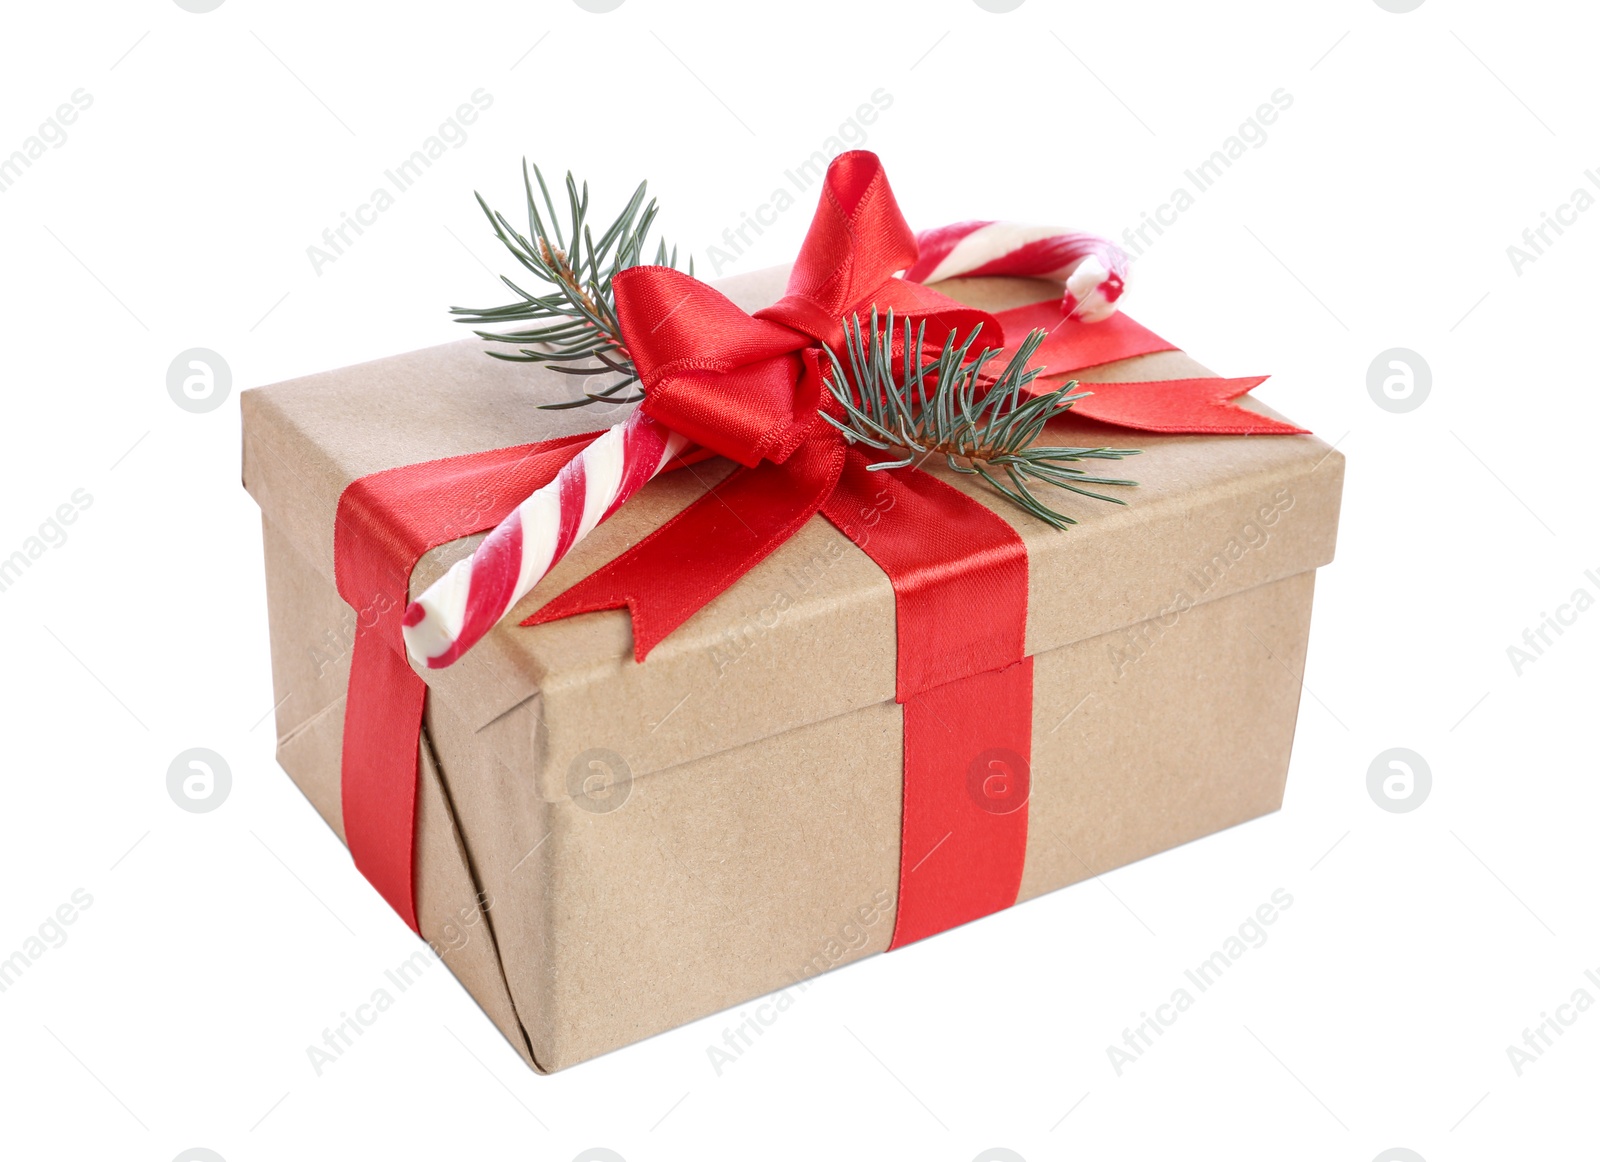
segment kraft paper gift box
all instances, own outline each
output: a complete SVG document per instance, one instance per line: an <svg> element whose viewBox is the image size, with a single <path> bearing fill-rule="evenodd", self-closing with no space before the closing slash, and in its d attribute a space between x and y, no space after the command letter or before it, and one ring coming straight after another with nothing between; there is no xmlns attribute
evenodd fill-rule
<svg viewBox="0 0 1600 1162"><path fill-rule="evenodd" d="M637 663L626 611L595 613L528 629L519 619L635 542L727 475L732 465L718 460L662 475L587 538L460 664L422 673L429 687L421 750L414 861L418 927L519 1053L539 1072L560 1069L889 947L900 868L902 728L896 689L895 599L884 573L820 516ZM1053 424L1046 442L1137 447L1125 508L1083 498L1068 509L1082 523L1061 533L940 466L932 471L999 513L1026 541L1030 572L1027 649L1035 665L1031 785L1019 902L1273 811L1280 807L1300 696L1316 568L1333 558L1344 458L1313 436L1154 436L1067 418ZM620 417L538 406L570 397L571 380L536 366L496 361L472 338L243 393L244 484L262 509L279 761L341 840L340 749L355 611L334 590L334 512L350 481L385 468L589 431ZM994 311L1060 295L1059 285L1012 279L961 279L937 289ZM1212 374L1173 350L1093 368L1097 382L1146 381ZM780 296L785 272L773 269L719 284L750 311ZM430 551L411 574L413 597L482 538L474 535Z"/></svg>

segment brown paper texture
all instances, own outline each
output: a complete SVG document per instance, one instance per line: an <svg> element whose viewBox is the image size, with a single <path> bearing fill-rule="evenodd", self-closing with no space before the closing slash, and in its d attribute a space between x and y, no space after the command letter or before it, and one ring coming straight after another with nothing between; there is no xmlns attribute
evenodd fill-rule
<svg viewBox="0 0 1600 1162"><path fill-rule="evenodd" d="M893 595L886 576L820 517L637 664L624 611L526 629L508 619L455 668L431 672L419 815L417 883L422 930L520 1053L542 1071L560 1068L888 947L898 875L901 715L894 701ZM1292 739L1311 608L1312 571L1332 558L1344 459L1315 437L1158 437L1083 422L1045 438L1144 449L1126 464L1128 507L1065 499L1080 526L1058 533L953 473L940 473L1016 526L1030 552L1029 650L1036 658L1030 835L1020 899L1026 899L1278 808ZM622 416L537 408L573 389L563 376L489 359L474 339L244 393L244 482L263 510L280 761L338 834L339 747L353 616L332 588L332 527L338 496L352 479L387 467L595 429ZM713 487L730 468L716 461L660 477L578 547L518 608L528 613ZM945 293L994 310L1060 292L1017 280L960 280ZM1210 374L1176 351L1096 368L1085 379L1138 380ZM737 279L721 288L748 310L778 297L782 270ZM430 552L412 575L415 594L480 539L474 536ZM598 801L572 791L625 772L626 783Z"/></svg>

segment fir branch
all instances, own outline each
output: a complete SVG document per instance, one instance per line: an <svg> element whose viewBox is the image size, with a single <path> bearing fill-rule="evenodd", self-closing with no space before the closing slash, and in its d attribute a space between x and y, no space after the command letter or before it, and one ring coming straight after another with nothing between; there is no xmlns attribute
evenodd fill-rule
<svg viewBox="0 0 1600 1162"><path fill-rule="evenodd" d="M620 271L643 262L647 236L659 210L654 199L646 200L646 184L642 181L619 216L595 239L589 224L589 192L586 182L580 187L569 172L566 178L567 220L565 231L540 169L523 164L528 233L521 233L504 215L491 209L481 194L475 195L496 236L523 268L551 289L536 295L504 275L500 278L518 297L514 302L491 308L450 307L459 322L481 327L533 321L539 325L522 330L476 330L479 338L516 347L516 352L490 351L491 356L509 361L546 363L561 373L582 377L614 375L620 378L573 401L545 406L556 410L598 403L623 404L643 399L642 389L630 395L618 394L638 383L638 374L624 343L617 317L612 282ZM677 267L678 252L659 239L653 261L657 264ZM691 256L687 273L694 274Z"/></svg>
<svg viewBox="0 0 1600 1162"><path fill-rule="evenodd" d="M915 465L940 454L953 471L978 477L1026 511L1058 529L1078 522L1046 505L1032 490L1043 484L1113 503L1126 502L1084 486L1133 486L1135 481L1090 475L1071 465L1084 460L1121 460L1138 450L1034 445L1046 424L1088 393L1076 392L1076 380L1038 396L1024 391L1038 374L1027 365L1047 333L1033 330L989 387L984 373L998 353L989 347L971 354L981 327L960 341L952 330L939 355L923 363L925 322L919 322L914 334L910 319L901 319L901 357L894 355L895 319L891 311L881 322L875 308L865 329L858 314L845 322L845 347L848 371L831 347L826 350L833 369L826 385L845 413L843 419L822 415L850 441L895 454L868 466L870 470L885 470Z"/></svg>

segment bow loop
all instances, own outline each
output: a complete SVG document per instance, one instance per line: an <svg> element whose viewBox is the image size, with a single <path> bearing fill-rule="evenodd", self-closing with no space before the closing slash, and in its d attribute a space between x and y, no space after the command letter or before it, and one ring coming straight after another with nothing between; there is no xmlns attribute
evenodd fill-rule
<svg viewBox="0 0 1600 1162"><path fill-rule="evenodd" d="M777 323L749 316L713 287L668 267L642 266L620 271L614 283L621 332L646 392L645 412L695 443L751 468L765 458L780 463L802 442L816 421L818 383L812 392L803 391L801 349L809 345L807 336Z"/></svg>
<svg viewBox="0 0 1600 1162"><path fill-rule="evenodd" d="M887 280L917 261L916 238L897 205L881 162L874 153L857 150L840 155L830 164L814 217L789 278L785 299L804 299L835 320L866 299Z"/></svg>
<svg viewBox="0 0 1600 1162"><path fill-rule="evenodd" d="M619 272L614 282L619 320L623 337L647 392L663 379L683 370L708 370L722 372L797 350L806 345L806 338L781 325L749 315L715 288L676 269L662 266L636 266Z"/></svg>
<svg viewBox="0 0 1600 1162"><path fill-rule="evenodd" d="M693 442L751 468L765 460L782 464L816 431L837 440L816 418L825 401L822 346L843 347L845 317L875 311L929 322L935 348L951 330L983 329L980 345L1003 347L1003 329L990 314L962 306L936 292L894 276L917 260L916 238L900 213L878 157L864 150L842 154L829 168L816 214L781 301L750 316L710 286L669 267L641 266L620 271L613 284L622 336L645 389L645 412Z"/></svg>

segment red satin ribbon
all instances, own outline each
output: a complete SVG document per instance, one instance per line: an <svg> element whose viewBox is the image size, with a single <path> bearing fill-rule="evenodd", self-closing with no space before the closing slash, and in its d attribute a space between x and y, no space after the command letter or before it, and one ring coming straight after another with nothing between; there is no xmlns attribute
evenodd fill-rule
<svg viewBox="0 0 1600 1162"><path fill-rule="evenodd" d="M496 526L527 494L553 479L560 468L595 437L589 434L394 468L354 480L340 496L335 523L335 579L340 596L356 611L357 621L345 711L341 775L341 803L346 841L358 868L414 930L418 928L415 911L413 869L418 748L427 686L407 660L401 629L411 572L423 553L436 546Z"/></svg>
<svg viewBox="0 0 1600 1162"><path fill-rule="evenodd" d="M833 401L825 389L822 344L841 345L843 317L876 309L926 323L930 338L981 328L980 346L1014 345L1035 324L1052 331L1034 364L1050 376L1172 347L1123 315L1093 326L1062 317L1056 302L988 315L893 275L916 262L916 246L875 156L857 151L836 159L783 300L750 317L710 287L665 267L632 267L614 280L619 320L654 418L742 467L671 521L525 620L525 626L601 609L630 609L637 660L821 512L886 571L896 598L897 700L904 705L904 785L901 869L894 947L1008 906L1016 900L1025 850L1032 711L1032 662L1024 654L1028 578L1026 550L1014 530L987 508L924 472L867 472L868 458L818 417ZM407 662L400 627L411 569L428 548L493 526L591 440L592 434L397 468L358 479L341 496L334 539L340 595L359 613L346 710L342 786L346 838L359 868L415 930L414 839L418 747L426 687ZM1075 409L1107 422L1155 431L1299 431L1230 404L1255 381L1200 380L1098 386L1105 406Z"/></svg>

